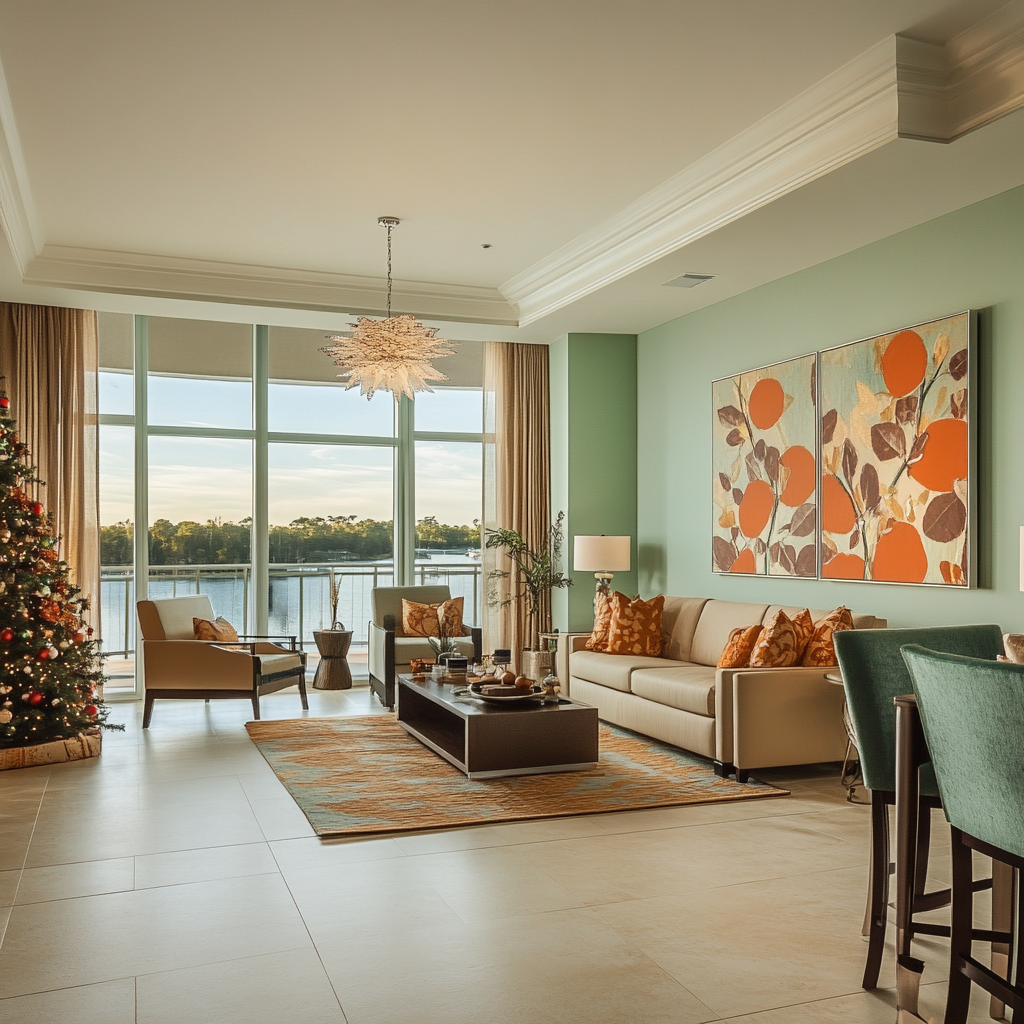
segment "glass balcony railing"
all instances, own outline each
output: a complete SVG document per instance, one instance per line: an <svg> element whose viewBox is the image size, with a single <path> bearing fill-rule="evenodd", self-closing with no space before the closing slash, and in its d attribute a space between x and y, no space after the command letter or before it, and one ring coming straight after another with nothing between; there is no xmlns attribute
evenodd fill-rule
<svg viewBox="0 0 1024 1024"><path fill-rule="evenodd" d="M331 627L330 584L332 570L340 588L338 619L354 632L353 646L366 647L371 591L376 586L394 586L392 563L345 562L276 564L270 566L268 634L296 635L305 649L315 650L313 631ZM151 566L149 577L149 593L151 600L194 594L208 594L215 614L225 617L242 634L254 628L250 564L217 565ZM101 574L101 621L104 657L130 659L135 651L134 575L131 566L103 566ZM483 594L481 563L466 557L463 561L419 558L415 566L415 584L448 584L453 597L464 596L465 622L480 624Z"/></svg>

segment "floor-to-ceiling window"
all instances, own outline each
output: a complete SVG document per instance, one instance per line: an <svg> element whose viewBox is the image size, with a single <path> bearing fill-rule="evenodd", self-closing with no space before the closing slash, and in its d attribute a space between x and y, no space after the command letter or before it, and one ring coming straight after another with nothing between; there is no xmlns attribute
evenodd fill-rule
<svg viewBox="0 0 1024 1024"><path fill-rule="evenodd" d="M136 693L134 602L144 589L154 598L193 593L208 593L215 610L243 631L295 635L313 652L313 631L331 626L331 580L339 590L337 618L355 632L353 660L358 664L365 643L371 587L396 583L447 582L455 595L465 595L467 621L478 621L483 590L480 579L482 345L465 344L441 366L451 380L412 403L381 392L369 401L338 382L337 369L320 350L325 343L323 331L113 314L100 314L102 634L110 695ZM133 525L146 522L147 534L138 538Z"/></svg>

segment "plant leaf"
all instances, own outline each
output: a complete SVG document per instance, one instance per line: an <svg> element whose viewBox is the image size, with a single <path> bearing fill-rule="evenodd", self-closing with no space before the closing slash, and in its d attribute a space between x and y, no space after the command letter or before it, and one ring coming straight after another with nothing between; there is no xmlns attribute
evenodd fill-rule
<svg viewBox="0 0 1024 1024"><path fill-rule="evenodd" d="M719 472L719 480L723 490L728 491L730 490L732 485L730 479L725 473Z"/></svg>
<svg viewBox="0 0 1024 1024"><path fill-rule="evenodd" d="M763 461L765 457L766 445L763 439L759 439L754 446L754 455L759 461Z"/></svg>
<svg viewBox="0 0 1024 1024"><path fill-rule="evenodd" d="M952 394L950 400L950 406L953 417L960 419L965 419L967 414L967 389L961 389Z"/></svg>
<svg viewBox="0 0 1024 1024"><path fill-rule="evenodd" d="M966 527L967 519L967 510L963 503L954 492L936 494L925 509L922 526L924 534L930 539L939 543L949 543L961 535Z"/></svg>
<svg viewBox="0 0 1024 1024"><path fill-rule="evenodd" d="M948 336L945 332L941 332L936 338L933 349L933 362L936 367L940 366L948 353L949 349L949 343Z"/></svg>
<svg viewBox="0 0 1024 1024"><path fill-rule="evenodd" d="M855 528L849 539L849 547L851 551L856 548L860 542L860 530Z"/></svg>
<svg viewBox="0 0 1024 1024"><path fill-rule="evenodd" d="M877 471L872 463L867 463L862 467L860 479L860 488L864 511L871 511L877 506L880 496L880 487Z"/></svg>
<svg viewBox="0 0 1024 1024"><path fill-rule="evenodd" d="M735 525L736 521L735 515L732 509L726 509L719 518L718 523L719 526L724 529L728 529Z"/></svg>
<svg viewBox="0 0 1024 1024"><path fill-rule="evenodd" d="M719 571L728 572L737 556L737 553L734 545L715 535L712 539L713 557L714 565Z"/></svg>
<svg viewBox="0 0 1024 1024"><path fill-rule="evenodd" d="M907 460L908 466L918 462L922 456L929 438L929 434L926 430L917 437L914 442Z"/></svg>
<svg viewBox="0 0 1024 1024"><path fill-rule="evenodd" d="M799 576L808 577L815 577L817 569L815 547L813 542L801 548L797 556L795 564L795 574Z"/></svg>
<svg viewBox="0 0 1024 1024"><path fill-rule="evenodd" d="M919 399L916 395L911 395L897 400L895 416L896 422L902 424L913 422L916 417Z"/></svg>
<svg viewBox="0 0 1024 1024"><path fill-rule="evenodd" d="M949 372L953 379L958 381L964 378L967 372L968 366L967 349L961 349L950 358L949 365Z"/></svg>
<svg viewBox="0 0 1024 1024"><path fill-rule="evenodd" d="M739 505L742 500L743 496L743 491L738 488L733 488L732 495L733 500L736 505Z"/></svg>
<svg viewBox="0 0 1024 1024"><path fill-rule="evenodd" d="M773 446L766 449L763 461L766 472L770 480L774 483L778 483L779 475L779 464L780 455L778 449Z"/></svg>
<svg viewBox="0 0 1024 1024"><path fill-rule="evenodd" d="M834 432L837 424L838 414L837 410L833 408L824 414L822 418L822 445L831 443Z"/></svg>
<svg viewBox="0 0 1024 1024"><path fill-rule="evenodd" d="M892 423L879 423L872 426L871 431L871 441L872 449L877 459L881 462L903 457L906 450L906 437L902 428Z"/></svg>
<svg viewBox="0 0 1024 1024"><path fill-rule="evenodd" d="M746 439L744 433L737 428L733 428L728 434L726 438L726 443L731 447L737 447L742 445Z"/></svg>
<svg viewBox="0 0 1024 1024"><path fill-rule="evenodd" d="M842 461L843 473L848 483L852 484L858 463L858 456L855 447L848 437L844 442L843 448Z"/></svg>
<svg viewBox="0 0 1024 1024"><path fill-rule="evenodd" d="M753 453L748 453L745 460L748 478L752 482L756 480L763 480L763 476L760 465L754 457Z"/></svg>
<svg viewBox="0 0 1024 1024"><path fill-rule="evenodd" d="M794 510L789 524L792 535L798 537L808 536L814 531L816 520L816 506L812 503L805 503Z"/></svg>

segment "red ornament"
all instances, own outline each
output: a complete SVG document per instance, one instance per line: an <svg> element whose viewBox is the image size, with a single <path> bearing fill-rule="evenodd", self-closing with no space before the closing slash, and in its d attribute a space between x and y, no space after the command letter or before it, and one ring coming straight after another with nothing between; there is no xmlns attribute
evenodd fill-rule
<svg viewBox="0 0 1024 1024"><path fill-rule="evenodd" d="M91 638L93 635L94 631L92 627L88 627L86 631L88 636Z"/></svg>
<svg viewBox="0 0 1024 1024"><path fill-rule="evenodd" d="M73 642L76 644L82 644L84 637L81 632L76 632L73 637ZM0 638L2 638L2 634L0 634Z"/></svg>
<svg viewBox="0 0 1024 1024"><path fill-rule="evenodd" d="M44 702L45 698L41 693L33 692L28 695L28 702L32 707L38 706Z"/></svg>
<svg viewBox="0 0 1024 1024"><path fill-rule="evenodd" d="M12 629L8 628L4 628L0 633L0 642L9 643L14 637L14 633Z"/></svg>
<svg viewBox="0 0 1024 1024"><path fill-rule="evenodd" d="M31 508L33 513L40 515L43 511L43 507L41 503L36 502L32 504Z"/></svg>
<svg viewBox="0 0 1024 1024"><path fill-rule="evenodd" d="M50 659L50 652L48 648L43 648L39 653L37 657L41 661L45 661Z"/></svg>
<svg viewBox="0 0 1024 1024"><path fill-rule="evenodd" d="M98 710L97 706L89 704L83 709L85 714L90 717L94 717L98 714Z"/></svg>
<svg viewBox="0 0 1024 1024"><path fill-rule="evenodd" d="M10 400L5 396L0 398L0 410L8 410L10 407Z"/></svg>

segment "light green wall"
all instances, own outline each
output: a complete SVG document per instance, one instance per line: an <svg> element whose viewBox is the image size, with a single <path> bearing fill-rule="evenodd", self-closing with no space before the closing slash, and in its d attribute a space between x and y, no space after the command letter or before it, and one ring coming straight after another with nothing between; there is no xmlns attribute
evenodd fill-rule
<svg viewBox="0 0 1024 1024"><path fill-rule="evenodd" d="M638 338L638 489L641 592L833 607L840 604L887 617L893 626L997 621L1005 630L1024 631L1024 595L1018 589L1018 530L1024 522L1024 186L966 208L645 332ZM981 588L971 591L771 578L732 578L711 573L711 380L745 370L968 309L982 309L979 343L980 392L978 545Z"/></svg>
<svg viewBox="0 0 1024 1024"><path fill-rule="evenodd" d="M637 535L637 386L636 335L569 334L550 346L552 515L566 511L564 567L574 581L573 587L553 594L554 625L561 630L588 630L593 626L593 573L574 573L571 566L574 535ZM637 591L636 571L615 574L614 588L631 595ZM632 565L636 565L635 539Z"/></svg>

